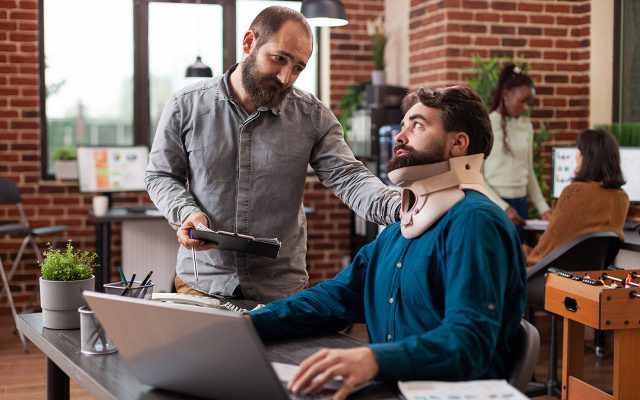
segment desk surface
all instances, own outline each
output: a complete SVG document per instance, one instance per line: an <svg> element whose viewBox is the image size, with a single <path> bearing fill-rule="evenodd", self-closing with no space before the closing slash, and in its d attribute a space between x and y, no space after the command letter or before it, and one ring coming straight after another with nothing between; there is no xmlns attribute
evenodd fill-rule
<svg viewBox="0 0 640 400"><path fill-rule="evenodd" d="M621 244L621 249L640 252L640 232L637 230L623 230L624 240ZM543 226L543 224L536 224L534 223L524 227L525 231L536 232L542 232L546 230L546 226Z"/></svg>
<svg viewBox="0 0 640 400"><path fill-rule="evenodd" d="M80 352L80 330L54 330L42 328L42 313L20 314L17 323L18 329L43 351L48 358L70 377L99 399L138 399L152 400L161 399L189 399L186 395L154 389L137 381L130 372L127 365L118 353L107 355L85 355ZM267 348L270 360L275 361L298 364L308 356L323 347L348 348L357 346L361 343L344 335L335 334L328 336L308 338L299 340L270 344ZM354 395L349 399L397 399L397 391L394 387L379 384Z"/></svg>

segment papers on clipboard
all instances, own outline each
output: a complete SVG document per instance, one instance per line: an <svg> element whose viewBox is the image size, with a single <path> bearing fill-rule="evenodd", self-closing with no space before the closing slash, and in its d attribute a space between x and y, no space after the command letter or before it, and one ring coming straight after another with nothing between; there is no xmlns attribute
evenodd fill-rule
<svg viewBox="0 0 640 400"><path fill-rule="evenodd" d="M276 258L280 249L281 243L277 238L256 238L252 236L224 231L214 231L199 223L198 226L192 232L194 238L205 241L214 242L218 244L218 249L242 252L272 258Z"/></svg>
<svg viewBox="0 0 640 400"><path fill-rule="evenodd" d="M447 400L451 399L462 400L526 400L528 398L504 380L476 380L472 381L451 382L433 381L418 381L398 382L398 386L403 396L408 400Z"/></svg>

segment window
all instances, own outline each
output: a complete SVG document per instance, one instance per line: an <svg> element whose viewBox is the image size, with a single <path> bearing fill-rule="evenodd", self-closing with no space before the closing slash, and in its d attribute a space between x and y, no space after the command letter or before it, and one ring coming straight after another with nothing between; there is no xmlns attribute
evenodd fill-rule
<svg viewBox="0 0 640 400"><path fill-rule="evenodd" d="M43 161L51 160L53 149L65 146L109 144L114 145L129 145L133 143L133 14L130 0L46 0L42 6L44 41L44 55L41 70L45 74L46 106L42 107L43 127L46 137L43 143ZM47 162L45 174L52 175L53 162Z"/></svg>
<svg viewBox="0 0 640 400"><path fill-rule="evenodd" d="M43 0L39 2L41 23L41 75L47 94L41 97L43 178L51 180L53 173L52 153L57 147L84 145L151 145L159 118L171 94L188 84L195 78L184 78L186 69L199 56L212 69L214 76L224 72L240 59L242 52L238 49L243 34L257 14L263 9L272 5L288 6L300 11L301 1L226 0ZM296 82L296 87L318 94L318 42L314 30L314 52L305 70Z"/></svg>
<svg viewBox="0 0 640 400"><path fill-rule="evenodd" d="M615 52L618 56L614 58L614 71L616 76L614 94L614 122L640 122L640 0L621 0L617 3L616 16L616 38L617 44Z"/></svg>

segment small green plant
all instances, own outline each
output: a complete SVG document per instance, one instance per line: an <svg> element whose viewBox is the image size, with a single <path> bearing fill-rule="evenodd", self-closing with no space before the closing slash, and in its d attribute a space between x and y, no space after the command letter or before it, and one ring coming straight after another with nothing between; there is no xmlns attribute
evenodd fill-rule
<svg viewBox="0 0 640 400"><path fill-rule="evenodd" d="M77 156L76 151L76 149L71 147L59 147L54 150L52 156L53 159L62 161L65 160L76 160Z"/></svg>
<svg viewBox="0 0 640 400"><path fill-rule="evenodd" d="M385 29L383 17L379 16L371 21L367 21L367 32L371 40L371 47L373 52L374 70L384 70L385 63L384 60L384 52L387 42L387 37Z"/></svg>
<svg viewBox="0 0 640 400"><path fill-rule="evenodd" d="M365 86L371 82L364 82L362 83L358 83L348 86L344 94L339 103L339 107L342 112L339 118L339 121L343 128L344 135L346 139L351 129L351 118L353 114L359 107L362 101L364 94Z"/></svg>
<svg viewBox="0 0 640 400"><path fill-rule="evenodd" d="M42 278L45 280L56 281L64 281L83 280L91 277L96 263L97 253L77 250L75 252L70 239L67 243L67 248L64 253L57 249L53 249L49 242L48 248L44 253L44 260L41 265Z"/></svg>

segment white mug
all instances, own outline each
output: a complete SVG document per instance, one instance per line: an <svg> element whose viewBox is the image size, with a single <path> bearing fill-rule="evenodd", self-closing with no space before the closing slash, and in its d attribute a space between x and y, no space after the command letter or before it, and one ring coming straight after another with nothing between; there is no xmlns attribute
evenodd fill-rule
<svg viewBox="0 0 640 400"><path fill-rule="evenodd" d="M103 216L107 213L109 205L109 200L107 196L94 196L93 199L93 209L95 216Z"/></svg>

